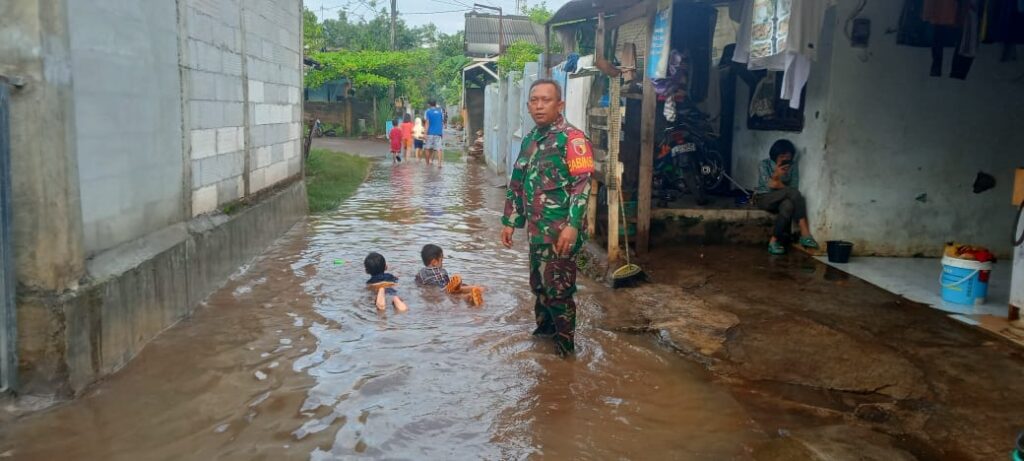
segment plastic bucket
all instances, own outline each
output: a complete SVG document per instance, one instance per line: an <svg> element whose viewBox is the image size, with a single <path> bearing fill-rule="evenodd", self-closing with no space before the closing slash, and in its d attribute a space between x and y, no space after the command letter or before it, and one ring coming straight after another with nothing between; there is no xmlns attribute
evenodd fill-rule
<svg viewBox="0 0 1024 461"><path fill-rule="evenodd" d="M839 240L831 240L826 242L826 246L828 261L834 263L848 263L852 252L853 243Z"/></svg>
<svg viewBox="0 0 1024 461"><path fill-rule="evenodd" d="M943 300L951 303L968 305L983 304L987 295L989 277L992 267L992 262L981 262L944 256L942 260L942 271L940 277L941 295Z"/></svg>

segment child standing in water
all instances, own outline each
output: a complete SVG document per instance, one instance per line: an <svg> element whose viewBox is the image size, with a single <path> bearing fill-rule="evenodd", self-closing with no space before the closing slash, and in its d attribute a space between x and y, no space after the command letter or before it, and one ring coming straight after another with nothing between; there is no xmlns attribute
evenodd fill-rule
<svg viewBox="0 0 1024 461"><path fill-rule="evenodd" d="M463 285L459 275L449 276L448 272L443 268L443 251L438 245L428 244L421 249L421 257L425 267L420 270L415 279L417 284L424 286L435 286L444 288L449 294L462 294L467 295L467 301L474 306L482 305L482 287L468 286Z"/></svg>
<svg viewBox="0 0 1024 461"><path fill-rule="evenodd" d="M392 156L393 163L401 162L402 138L403 134L398 119L393 119L393 126L389 134L390 145L390 149Z"/></svg>
<svg viewBox="0 0 1024 461"><path fill-rule="evenodd" d="M364 259L364 266L366 271L371 277L366 283L367 287L375 292L375 304L378 310L382 311L386 309L388 297L390 297L396 311L403 312L407 311L407 306L400 298L395 288L398 283L398 278L391 274L386 272L387 268L386 260L383 256L376 252L372 252Z"/></svg>
<svg viewBox="0 0 1024 461"><path fill-rule="evenodd" d="M422 151L424 146L425 130L423 123L422 118L416 116L413 128L414 150L416 159L422 158Z"/></svg>
<svg viewBox="0 0 1024 461"><path fill-rule="evenodd" d="M413 153L413 124L411 115L407 113L403 116L403 120L401 124L402 138L402 145L404 154L407 159L412 157Z"/></svg>

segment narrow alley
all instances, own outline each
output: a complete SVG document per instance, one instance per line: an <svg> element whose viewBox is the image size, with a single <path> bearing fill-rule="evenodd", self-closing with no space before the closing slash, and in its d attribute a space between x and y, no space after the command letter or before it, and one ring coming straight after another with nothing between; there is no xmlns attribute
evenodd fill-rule
<svg viewBox="0 0 1024 461"><path fill-rule="evenodd" d="M378 161L360 191L337 210L302 223L216 293L193 316L161 335L124 369L74 402L6 424L0 435L0 454L16 459L337 459L357 455L393 459L521 459L526 457L620 459L647 452L674 459L743 459L763 434L725 388L714 384L705 370L657 344L657 337L599 329L603 311L594 300L606 296L606 288L588 281L582 288L580 354L568 362L553 355L550 342L532 339L532 296L528 291L524 245L507 251L496 242L504 188L480 166L451 162L439 168L412 161L396 166ZM487 288L485 305L477 310L440 292L418 289L411 281L419 266L419 248L433 242L445 248L447 269ZM410 306L408 313L378 315L365 288L362 258L370 251L382 252L401 281L400 289ZM383 159L383 144L358 144L372 149Z"/></svg>

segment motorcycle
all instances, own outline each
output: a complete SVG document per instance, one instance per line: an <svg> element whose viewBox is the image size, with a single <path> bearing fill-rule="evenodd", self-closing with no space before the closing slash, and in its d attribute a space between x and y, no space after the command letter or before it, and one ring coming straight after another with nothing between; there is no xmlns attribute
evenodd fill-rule
<svg viewBox="0 0 1024 461"><path fill-rule="evenodd" d="M689 193L695 195L698 206L708 204L707 192L715 190L721 185L724 178L724 161L716 147L717 139L705 115L694 107L685 107L678 110L675 124L665 129L656 148L655 171L653 186L659 206L665 207L669 201L674 201L677 193Z"/></svg>

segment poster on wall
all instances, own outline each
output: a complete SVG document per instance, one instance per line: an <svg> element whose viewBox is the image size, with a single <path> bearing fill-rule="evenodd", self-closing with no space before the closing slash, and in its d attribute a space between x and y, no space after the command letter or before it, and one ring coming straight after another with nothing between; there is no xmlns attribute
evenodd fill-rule
<svg viewBox="0 0 1024 461"><path fill-rule="evenodd" d="M671 47L672 5L670 1L668 4L660 8L655 18L651 38L650 50L648 59L647 74L652 79L658 79L667 77L667 71L669 55Z"/></svg>

